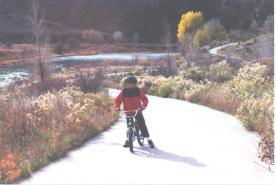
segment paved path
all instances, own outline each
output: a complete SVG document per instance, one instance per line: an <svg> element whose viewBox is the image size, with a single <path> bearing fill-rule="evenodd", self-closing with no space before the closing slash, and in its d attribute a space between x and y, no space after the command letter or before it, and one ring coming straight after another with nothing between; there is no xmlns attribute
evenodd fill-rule
<svg viewBox="0 0 276 185"><path fill-rule="evenodd" d="M222 49L230 46L235 46L239 44L237 43L231 43L229 44L228 44L216 47L209 50L209 53L213 55L218 55L218 51Z"/></svg>
<svg viewBox="0 0 276 185"><path fill-rule="evenodd" d="M146 184L183 184L187 183L192 184L263 184L273 184L273 173L258 165L254 162L258 161L256 152L257 144L257 136L244 130L236 118L224 113L220 112L201 106L178 100L149 96L150 103L148 108L144 113L151 136L157 147L156 149L142 148L136 143L135 153L131 154L128 149L122 147L125 137L126 126L123 118L119 119L117 123L108 130L90 141L80 149L71 152L64 158L42 169L31 177L22 183L28 184L65 184L69 183L78 184ZM111 89L111 94L116 94L119 92Z"/></svg>

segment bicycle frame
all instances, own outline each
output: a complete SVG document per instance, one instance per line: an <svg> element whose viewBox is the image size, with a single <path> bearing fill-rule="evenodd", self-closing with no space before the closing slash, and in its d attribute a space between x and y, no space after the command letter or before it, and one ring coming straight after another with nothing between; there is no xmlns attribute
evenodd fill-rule
<svg viewBox="0 0 276 185"><path fill-rule="evenodd" d="M128 128L132 129L134 134L133 135L132 141L136 140L135 139L135 137L138 133L137 134L138 129L137 131L138 127L136 117L137 115L141 109L142 108L140 108L136 110L124 111L123 111L126 115L126 118L129 119L128 124ZM134 112L134 114L129 116L129 115L126 114L129 113L130 112Z"/></svg>
<svg viewBox="0 0 276 185"><path fill-rule="evenodd" d="M127 137L130 143L130 151L133 152L133 143L137 138L139 145L143 146L144 139L139 133L139 129L137 123L136 117L141 109L140 107L139 109L135 110L127 111L123 111L126 115L127 120L128 124ZM132 115L128 115L126 114L130 112L134 112L134 114ZM129 119L131 120L128 120Z"/></svg>

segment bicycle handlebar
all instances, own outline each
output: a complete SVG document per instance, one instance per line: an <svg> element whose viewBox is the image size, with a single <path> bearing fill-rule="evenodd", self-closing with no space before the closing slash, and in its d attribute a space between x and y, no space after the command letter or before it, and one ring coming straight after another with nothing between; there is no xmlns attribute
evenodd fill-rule
<svg viewBox="0 0 276 185"><path fill-rule="evenodd" d="M120 111L120 112L124 112L126 114L129 112L135 112L135 114L130 117L136 117L138 113L142 108L139 108L135 110L124 111Z"/></svg>

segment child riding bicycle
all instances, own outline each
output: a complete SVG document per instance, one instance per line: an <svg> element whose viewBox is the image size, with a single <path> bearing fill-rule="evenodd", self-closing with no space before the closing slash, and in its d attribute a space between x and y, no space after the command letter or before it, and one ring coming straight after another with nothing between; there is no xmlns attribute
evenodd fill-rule
<svg viewBox="0 0 276 185"><path fill-rule="evenodd" d="M141 89L136 86L137 85L137 81L136 77L132 76L128 76L124 82L126 86L119 94L116 98L115 101L115 107L117 111L120 111L120 106L123 102L124 111L125 109L127 115L133 114L129 111L140 109L138 113L135 117L139 124L139 129L141 133L144 138L147 138L150 148L154 148L154 144L150 137L142 112L142 110L145 110L148 104L148 99ZM129 147L129 142L130 141L126 140L124 145L122 146L126 147ZM129 120L126 121L129 122Z"/></svg>

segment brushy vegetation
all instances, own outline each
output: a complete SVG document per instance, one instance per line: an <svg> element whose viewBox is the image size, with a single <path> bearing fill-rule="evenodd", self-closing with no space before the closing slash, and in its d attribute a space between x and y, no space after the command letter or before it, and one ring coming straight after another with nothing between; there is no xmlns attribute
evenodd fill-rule
<svg viewBox="0 0 276 185"><path fill-rule="evenodd" d="M255 130L259 133L260 133L261 138L261 142L259 144L259 157L264 161L268 163L273 163L274 161L274 122L274 117L273 110L274 112L273 99L273 95L271 94L265 94L260 98L254 99L252 98L248 99L243 102L238 110L237 115L237 116L242 122L245 127L249 130Z"/></svg>
<svg viewBox="0 0 276 185"><path fill-rule="evenodd" d="M263 93L265 89L269 88L269 82L272 82L270 78L266 76L265 75L267 70L267 66L256 63L257 64L247 64L243 66L245 67L240 68L238 74L230 81L225 84L231 91L241 98L245 99L252 98L256 98L262 96Z"/></svg>
<svg viewBox="0 0 276 185"><path fill-rule="evenodd" d="M177 75L169 77L165 77L157 74L153 75L144 75L143 71L140 76L138 76L139 85L146 93L164 97L177 98L206 106L235 115L241 122L248 131L256 131L260 136L259 150L261 159L269 163L274 163L274 153L273 106L273 91L274 87L273 80L273 74L270 69L274 64L266 61L259 61L259 63L243 63L238 66L233 66L226 61L222 60L222 61L204 65L192 63L189 64L184 61L179 61ZM150 65L146 67L150 68Z"/></svg>
<svg viewBox="0 0 276 185"><path fill-rule="evenodd" d="M117 118L117 114L113 108L113 101L108 95L101 93L83 93L80 88L75 86L68 87L55 91L44 93L36 97L29 96L20 86L11 91L7 88L0 96L0 143L1 147L0 156L0 183L9 183L13 182L21 176L26 176L38 168L63 155L71 148L77 145L106 128Z"/></svg>
<svg viewBox="0 0 276 185"><path fill-rule="evenodd" d="M104 38L102 33L92 28L88 30L84 30L82 33L82 38L84 42L95 43L100 43L104 42Z"/></svg>
<svg viewBox="0 0 276 185"><path fill-rule="evenodd" d="M120 31L115 31L112 36L113 37L113 41L118 43L123 42L124 36L122 32Z"/></svg>
<svg viewBox="0 0 276 185"><path fill-rule="evenodd" d="M162 84L158 89L158 95L162 97L169 97L173 90L172 88L172 84L168 83L164 84Z"/></svg>
<svg viewBox="0 0 276 185"><path fill-rule="evenodd" d="M93 73L91 72L86 72L78 71L75 75L74 81L76 86L80 87L80 89L84 92L97 92L102 90L103 86L104 76L102 70L103 69L100 69Z"/></svg>
<svg viewBox="0 0 276 185"><path fill-rule="evenodd" d="M216 63L210 65L209 70L209 78L213 81L220 83L222 83L231 79L232 79L233 75L233 69L230 65L226 60L223 60L223 61Z"/></svg>

